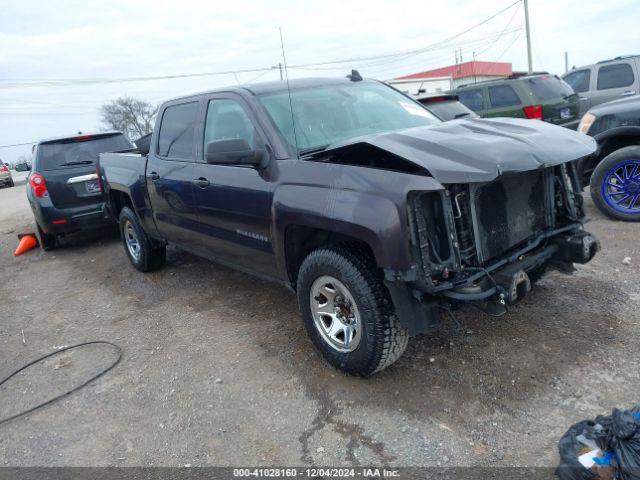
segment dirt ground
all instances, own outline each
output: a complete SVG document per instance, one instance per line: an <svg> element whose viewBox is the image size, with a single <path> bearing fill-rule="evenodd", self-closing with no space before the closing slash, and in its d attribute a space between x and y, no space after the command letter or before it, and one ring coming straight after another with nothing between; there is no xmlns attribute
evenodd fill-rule
<svg viewBox="0 0 640 480"><path fill-rule="evenodd" d="M14 188L0 189L0 379L26 363L61 346L94 340L108 340L122 347L123 358L113 370L81 390L26 417L0 425L0 466L248 465L531 466L556 466L558 439L572 423L636 403L640 389L639 365L640 281L640 225L607 220L587 201L591 222L587 227L602 240L603 250L593 263L579 268L575 277L551 272L525 300L502 319L491 319L470 308L459 313L462 329L450 322L438 333L414 338L402 360L373 378L365 380L342 375L325 364L310 343L299 320L294 296L289 291L171 249L167 267L160 271L144 275L130 267L116 235L110 231L73 239L52 254L35 251L14 259L18 232L34 230L23 181ZM0 389L0 417L9 416L80 383L115 360L115 351L101 345L61 354L20 374Z"/></svg>

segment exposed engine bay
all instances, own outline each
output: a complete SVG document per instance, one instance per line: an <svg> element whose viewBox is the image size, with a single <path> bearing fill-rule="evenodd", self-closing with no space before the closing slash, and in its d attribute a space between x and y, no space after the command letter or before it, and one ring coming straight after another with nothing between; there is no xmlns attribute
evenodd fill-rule
<svg viewBox="0 0 640 480"><path fill-rule="evenodd" d="M593 236L583 231L584 212L575 162L557 166L501 176L490 182L446 185L444 192L418 193L410 200L413 248L420 264L419 288L431 295L440 294L454 302L477 302L491 300L501 303L513 303L523 298L531 288L531 283L539 278L548 265L569 272L573 270L573 263L587 263L598 251L598 243Z"/></svg>

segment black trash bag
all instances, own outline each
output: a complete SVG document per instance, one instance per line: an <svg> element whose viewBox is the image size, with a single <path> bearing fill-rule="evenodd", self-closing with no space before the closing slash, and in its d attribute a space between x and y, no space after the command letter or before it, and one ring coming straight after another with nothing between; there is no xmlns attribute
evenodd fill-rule
<svg viewBox="0 0 640 480"><path fill-rule="evenodd" d="M626 411L614 410L612 417L612 423L608 443L608 449L615 453L615 458L612 463L612 465L617 474L616 478L620 480L640 480L640 417L633 416L633 413L640 413L637 407L630 411Z"/></svg>
<svg viewBox="0 0 640 480"><path fill-rule="evenodd" d="M558 447L561 461L556 471L556 474L560 480L597 480L597 476L590 470L585 468L578 460L578 453L584 446L575 438L582 434L589 438L589 432L593 430L595 422L587 420L579 423L571 427L560 440Z"/></svg>
<svg viewBox="0 0 640 480"><path fill-rule="evenodd" d="M585 447L576 438L581 434L594 441L603 452L611 452L615 455L610 465L614 470L616 480L640 480L640 405L630 410L623 411L615 409L611 416L599 416L593 421L589 420L583 421L571 427L559 442L559 451L561 462L556 473L560 480L597 480L597 476L591 471L583 467L578 460L578 452Z"/></svg>

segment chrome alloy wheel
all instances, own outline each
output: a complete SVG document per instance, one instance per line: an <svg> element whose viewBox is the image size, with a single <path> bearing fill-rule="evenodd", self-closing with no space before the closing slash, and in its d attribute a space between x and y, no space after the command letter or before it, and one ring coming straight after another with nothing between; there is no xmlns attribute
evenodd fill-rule
<svg viewBox="0 0 640 480"><path fill-rule="evenodd" d="M310 306L315 326L324 341L337 351L345 353L354 351L360 343L362 332L362 321L355 300L344 284L331 276L321 276L315 280L310 289Z"/></svg>
<svg viewBox="0 0 640 480"><path fill-rule="evenodd" d="M140 260L141 249L139 241L135 230L131 222L127 220L124 225L124 236L127 248L132 258L137 262Z"/></svg>

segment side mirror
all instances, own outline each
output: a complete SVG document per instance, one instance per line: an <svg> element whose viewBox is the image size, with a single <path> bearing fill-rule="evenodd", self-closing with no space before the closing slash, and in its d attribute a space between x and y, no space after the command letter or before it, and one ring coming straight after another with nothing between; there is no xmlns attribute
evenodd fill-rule
<svg viewBox="0 0 640 480"><path fill-rule="evenodd" d="M226 139L224 140L218 140L207 143L205 149L205 159L207 163L212 164L237 165L250 165L263 168L267 158L266 150L262 149L252 149L245 139Z"/></svg>

